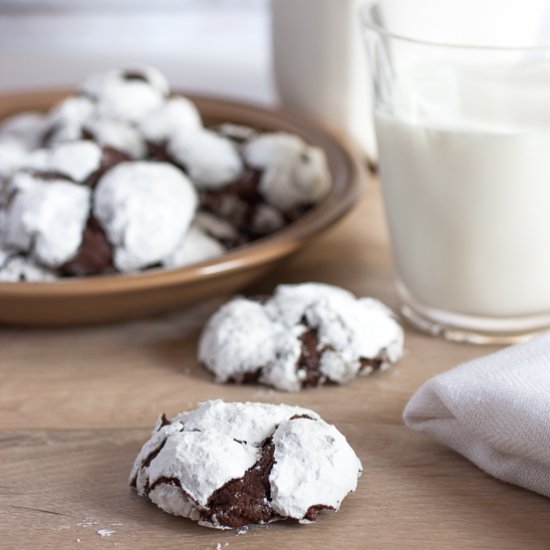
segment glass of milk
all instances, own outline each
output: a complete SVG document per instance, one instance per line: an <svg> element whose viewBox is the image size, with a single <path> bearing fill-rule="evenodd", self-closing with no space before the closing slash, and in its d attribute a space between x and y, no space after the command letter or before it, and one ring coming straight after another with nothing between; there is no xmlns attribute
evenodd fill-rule
<svg viewBox="0 0 550 550"><path fill-rule="evenodd" d="M550 0L382 0L365 6L361 13L372 73L374 112L382 186L396 268L398 291L403 315L418 327L453 340L477 342L510 342L550 326Z"/></svg>

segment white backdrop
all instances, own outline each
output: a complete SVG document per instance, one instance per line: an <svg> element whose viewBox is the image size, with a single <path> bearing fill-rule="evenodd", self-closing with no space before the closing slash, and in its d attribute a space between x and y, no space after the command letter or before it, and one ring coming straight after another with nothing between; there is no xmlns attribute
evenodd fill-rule
<svg viewBox="0 0 550 550"><path fill-rule="evenodd" d="M47 86L72 85L92 71L141 62L151 63L164 70L175 85L188 89L250 99L264 103L274 102L275 94L272 79L268 0L0 0L0 90L5 90Z"/></svg>

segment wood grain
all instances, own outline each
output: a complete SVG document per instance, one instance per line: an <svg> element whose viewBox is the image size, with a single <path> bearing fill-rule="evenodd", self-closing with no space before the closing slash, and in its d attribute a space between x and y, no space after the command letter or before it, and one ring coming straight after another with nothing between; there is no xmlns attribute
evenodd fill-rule
<svg viewBox="0 0 550 550"><path fill-rule="evenodd" d="M550 548L550 529L548 499L492 479L456 454L403 426L400 413L409 397L428 377L493 349L448 343L408 330L405 357L395 369L343 387L325 388L288 395L257 387L217 386L197 365L194 358L199 329L217 303L210 303L181 313L135 323L78 329L40 330L0 329L0 547L5 548L194 548L243 548L444 548ZM313 408L345 433L366 467L357 492L349 497L338 514L323 513L316 525L301 527L288 523L253 529L243 535L200 528L190 521L169 517L130 491L126 483L130 465L160 411L172 414L195 406L198 401L218 397L230 400L284 401ZM370 294L395 306L390 259L377 183L372 183L359 208L339 226L249 291L268 292L279 282L318 280L341 285L359 294ZM107 538L96 534L101 528L116 531Z"/></svg>

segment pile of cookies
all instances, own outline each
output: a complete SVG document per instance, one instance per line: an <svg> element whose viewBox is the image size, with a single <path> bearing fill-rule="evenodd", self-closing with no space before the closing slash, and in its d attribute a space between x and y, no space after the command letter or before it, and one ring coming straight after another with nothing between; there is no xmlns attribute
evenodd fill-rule
<svg viewBox="0 0 550 550"><path fill-rule="evenodd" d="M116 70L88 77L77 93L54 106L49 113L20 113L0 122L0 281L47 281L62 277L136 272L154 267L176 268L216 257L230 249L281 229L325 197L330 187L330 176L324 152L294 135L283 133L259 133L253 129L229 123L206 128L196 107L189 99L171 92L166 78L154 68L145 67L133 70Z"/></svg>

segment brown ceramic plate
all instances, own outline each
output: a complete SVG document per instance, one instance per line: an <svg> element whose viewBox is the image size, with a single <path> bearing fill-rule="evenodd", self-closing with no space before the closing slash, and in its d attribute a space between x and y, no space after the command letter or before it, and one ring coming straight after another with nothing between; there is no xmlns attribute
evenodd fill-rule
<svg viewBox="0 0 550 550"><path fill-rule="evenodd" d="M344 216L358 200L362 182L366 176L359 157L351 145L298 115L220 99L192 96L207 124L226 122L242 123L259 129L287 131L297 134L310 143L322 147L327 155L332 177L332 187L329 196L320 204L283 230L210 261L179 269L167 270L153 269L142 273L129 275L114 275L69 279L48 283L0 283L0 323L24 325L52 325L95 323L137 318L183 308L191 303L215 296L232 294L265 274L278 263L302 247ZM68 93L56 91L6 95L0 96L0 118L21 110L45 110Z"/></svg>

